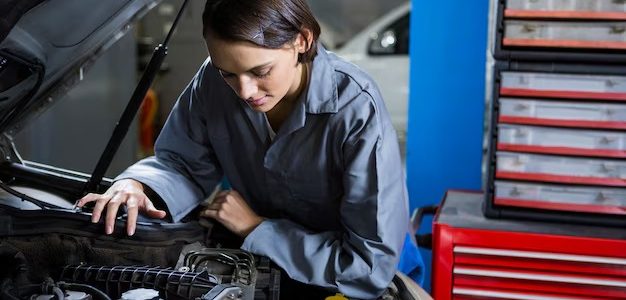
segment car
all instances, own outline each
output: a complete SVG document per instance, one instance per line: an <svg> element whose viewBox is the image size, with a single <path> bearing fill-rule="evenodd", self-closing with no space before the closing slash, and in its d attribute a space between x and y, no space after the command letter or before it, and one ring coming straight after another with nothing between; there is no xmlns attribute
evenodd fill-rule
<svg viewBox="0 0 626 300"><path fill-rule="evenodd" d="M198 211L193 212L178 223L139 217L135 234L129 237L125 231L125 214L121 211L116 220L115 231L110 235L104 235L103 222L91 223L91 208L76 208L75 201L87 192L103 193L112 183L111 179L98 180L96 175L81 173L55 166L23 160L12 139L16 133L80 81L82 74L103 52L126 32L139 17L158 4L159 0L92 0L70 1L12 0L0 14L4 22L0 28L0 152L0 274L0 299L189 299L279 299L281 271L267 259L237 249L239 240L219 225L197 217ZM388 289L389 299L428 299L414 283L399 274Z"/></svg>
<svg viewBox="0 0 626 300"><path fill-rule="evenodd" d="M405 2L379 18L356 35L335 51L339 55L358 66L372 77L379 87L397 133L401 150L403 151L403 160L405 155L408 113L409 73L409 27L411 6L410 2Z"/></svg>
<svg viewBox="0 0 626 300"><path fill-rule="evenodd" d="M91 224L91 209L78 209L74 204L86 191L103 193L111 184L111 179L97 180L94 189L86 190L87 183L94 176L22 159L12 140L13 136L37 115L52 105L77 83L81 81L82 73L111 45L129 31L131 25L149 10L158 4L159 0L109 1L90 0L68 1L17 0L4 7L10 9L1 11L2 20L7 20L0 29L0 149L2 155L0 159L0 299L105 299L151 299L158 296L165 299L223 299L229 295L236 299L275 299L279 295L280 271L263 258L227 246L233 237L209 223L202 224L193 215L181 222L174 223L142 217L138 222L136 234L130 238L124 231L125 215L120 214L116 221L116 232L109 236L103 234L103 223Z"/></svg>

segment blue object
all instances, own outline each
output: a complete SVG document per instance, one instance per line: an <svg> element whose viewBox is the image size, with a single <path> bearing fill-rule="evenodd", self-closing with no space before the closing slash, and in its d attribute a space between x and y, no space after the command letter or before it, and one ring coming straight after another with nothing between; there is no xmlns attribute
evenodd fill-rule
<svg viewBox="0 0 626 300"><path fill-rule="evenodd" d="M422 257L416 244L411 238L409 233L407 233L402 251L398 265L398 270L405 274L421 286L423 285L424 281L424 272L425 266Z"/></svg>
<svg viewBox="0 0 626 300"><path fill-rule="evenodd" d="M418 207L439 203L447 189L468 189L477 190L481 188L481 170L486 57L488 24L489 1L412 1L412 9L410 31L410 91L407 148L407 172L411 211ZM425 286L430 287L430 266L427 270ZM424 259L430 265L430 251L423 251Z"/></svg>

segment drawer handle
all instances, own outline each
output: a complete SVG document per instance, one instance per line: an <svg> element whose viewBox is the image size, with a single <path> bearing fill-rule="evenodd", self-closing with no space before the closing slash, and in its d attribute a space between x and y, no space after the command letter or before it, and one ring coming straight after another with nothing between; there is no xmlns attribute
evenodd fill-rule
<svg viewBox="0 0 626 300"><path fill-rule="evenodd" d="M529 24L524 24L522 28L522 32L527 33L531 33L536 31L538 26Z"/></svg>
<svg viewBox="0 0 626 300"><path fill-rule="evenodd" d="M514 134L515 137L526 137L528 135L528 131L524 129L518 128L519 129L515 129Z"/></svg>
<svg viewBox="0 0 626 300"><path fill-rule="evenodd" d="M624 34L622 33L626 32L626 26L622 25L612 25L610 29L610 34Z"/></svg>
<svg viewBox="0 0 626 300"><path fill-rule="evenodd" d="M610 136L602 136L600 139L599 143L605 145L614 143L617 139L616 137Z"/></svg>
<svg viewBox="0 0 626 300"><path fill-rule="evenodd" d="M611 173L617 170L617 167L615 165L604 163L602 163L601 166L601 172L604 173Z"/></svg>
<svg viewBox="0 0 626 300"><path fill-rule="evenodd" d="M522 111L527 110L529 109L529 105L525 104L518 104L516 105L515 106L515 110L518 111Z"/></svg>

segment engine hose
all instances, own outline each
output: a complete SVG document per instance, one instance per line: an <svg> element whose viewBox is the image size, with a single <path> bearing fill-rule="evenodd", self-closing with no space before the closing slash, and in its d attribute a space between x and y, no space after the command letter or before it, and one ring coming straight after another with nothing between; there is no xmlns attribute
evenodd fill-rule
<svg viewBox="0 0 626 300"><path fill-rule="evenodd" d="M58 286L64 289L83 292L91 294L94 298L104 300L111 300L111 298L106 294L100 290L92 286L84 284L70 283L60 282L59 281Z"/></svg>
<svg viewBox="0 0 626 300"><path fill-rule="evenodd" d="M12 287L12 281L9 279L5 279L2 283L0 288L1 290L1 295L0 293L1 299L18 300L19 300L19 298L14 296L10 293L10 291Z"/></svg>
<svg viewBox="0 0 626 300"><path fill-rule="evenodd" d="M10 294L6 291L3 291L2 294L2 299L19 300L20 300L20 299Z"/></svg>
<svg viewBox="0 0 626 300"><path fill-rule="evenodd" d="M52 290L53 292L59 300L65 300L65 296L63 291L58 287L53 287Z"/></svg>
<svg viewBox="0 0 626 300"><path fill-rule="evenodd" d="M41 293L41 284L29 284L31 285L20 286L20 287L16 289L18 298L21 298L29 296L34 294L38 294Z"/></svg>

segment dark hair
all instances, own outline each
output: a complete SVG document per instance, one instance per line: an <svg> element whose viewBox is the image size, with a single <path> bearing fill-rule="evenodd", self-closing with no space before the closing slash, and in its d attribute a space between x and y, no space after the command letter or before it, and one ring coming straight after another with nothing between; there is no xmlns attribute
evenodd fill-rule
<svg viewBox="0 0 626 300"><path fill-rule="evenodd" d="M305 0L207 0L203 16L203 34L206 39L209 32L216 35L221 39L233 41L247 41L266 48L277 49L283 47L286 43L293 42L299 33L304 34L305 28L312 32L312 41L307 52L299 55L298 61L304 63L312 61L317 52L317 41L320 34L320 27Z"/></svg>

